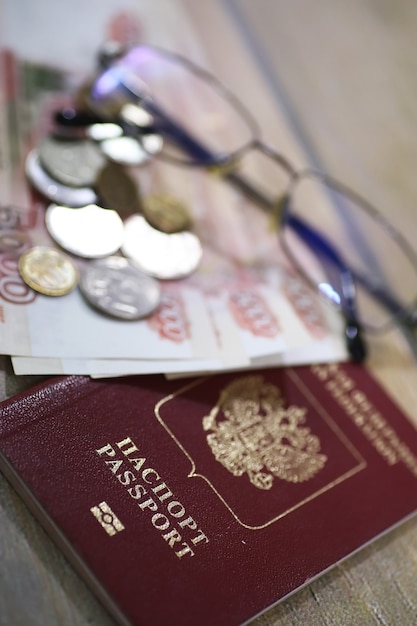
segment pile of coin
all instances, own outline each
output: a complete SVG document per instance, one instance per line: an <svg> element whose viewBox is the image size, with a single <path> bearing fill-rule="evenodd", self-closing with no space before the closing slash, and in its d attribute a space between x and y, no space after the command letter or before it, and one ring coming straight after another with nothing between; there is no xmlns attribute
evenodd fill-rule
<svg viewBox="0 0 417 626"><path fill-rule="evenodd" d="M160 281L186 277L198 267L202 256L201 242L191 230L190 214L183 204L168 195L141 196L138 184L128 169L148 164L163 149L163 140L155 130L151 116L139 106L132 103L121 103L112 120L89 103L87 84L75 95L76 106L55 112L53 128L27 156L25 167L28 181L46 199L45 226L58 248L37 247L27 250L20 259L19 272L25 283L33 289L46 295L56 296L68 293L78 285L86 301L97 310L121 319L137 319L151 314L158 306L160 299ZM84 260L77 265L76 258Z"/></svg>

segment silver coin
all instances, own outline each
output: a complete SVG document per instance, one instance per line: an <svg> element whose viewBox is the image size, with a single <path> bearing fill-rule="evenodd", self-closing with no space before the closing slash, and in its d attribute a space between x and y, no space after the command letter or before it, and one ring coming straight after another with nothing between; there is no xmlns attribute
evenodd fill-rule
<svg viewBox="0 0 417 626"><path fill-rule="evenodd" d="M92 186L96 179L98 173L105 164L105 158L100 149L94 142L87 139L68 139L51 136L47 136L40 143L38 147L39 158L42 166L55 180L65 185L73 187L79 187Z"/></svg>
<svg viewBox="0 0 417 626"><path fill-rule="evenodd" d="M120 319L129 320L139 319L150 315L158 307L161 296L161 291L159 283L136 267L131 261L123 257L113 256L90 263L82 271L79 287L81 292L87 301L95 308L107 314Z"/></svg>
<svg viewBox="0 0 417 626"><path fill-rule="evenodd" d="M156 155L162 150L163 144L163 140L161 136L157 134L145 134L140 136L140 140L143 147L146 152L151 156Z"/></svg>
<svg viewBox="0 0 417 626"><path fill-rule="evenodd" d="M125 103L121 108L119 114L121 119L127 123L132 124L141 128L149 126L153 123L153 118L151 114L145 109L134 103Z"/></svg>
<svg viewBox="0 0 417 626"><path fill-rule="evenodd" d="M25 163L25 169L27 177L34 188L51 201L70 207L79 207L94 203L98 200L94 190L88 187L73 188L63 185L56 181L47 174L41 165L38 154L36 150L32 150L27 156Z"/></svg>
<svg viewBox="0 0 417 626"><path fill-rule="evenodd" d="M143 271L156 278L169 280L186 277L196 269L201 261L202 251L201 243L196 235L188 231L184 231L177 233L168 234L154 228L150 225L142 215L137 214L128 218L125 222L125 238L121 249L124 255L134 260Z"/></svg>
<svg viewBox="0 0 417 626"><path fill-rule="evenodd" d="M20 216L18 211L12 207L8 206L0 207L0 230L7 229L13 229L17 227L20 221Z"/></svg>
<svg viewBox="0 0 417 626"><path fill-rule="evenodd" d="M119 164L129 166L138 166L146 163L151 159L150 155L142 146L138 140L132 137L124 136L122 137L112 138L104 140L100 144L101 149L106 157Z"/></svg>
<svg viewBox="0 0 417 626"><path fill-rule="evenodd" d="M85 130L87 137L95 141L102 141L119 137L123 135L123 130L119 124L108 122L103 122L101 123L95 123L88 126Z"/></svg>
<svg viewBox="0 0 417 626"><path fill-rule="evenodd" d="M124 229L122 220L116 211L109 209L105 209L94 204L89 205L79 208L74 208L52 204L47 209L45 215L45 221L47 229L51 236L62 248L75 255L86 258L97 258L111 255L119 249L124 239Z"/></svg>

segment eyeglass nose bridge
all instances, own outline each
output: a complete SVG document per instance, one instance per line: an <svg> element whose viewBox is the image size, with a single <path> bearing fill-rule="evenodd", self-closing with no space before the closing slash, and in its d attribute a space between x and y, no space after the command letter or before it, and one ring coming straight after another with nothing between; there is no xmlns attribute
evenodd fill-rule
<svg viewBox="0 0 417 626"><path fill-rule="evenodd" d="M284 169L288 175L292 177L297 174L297 170L285 156L273 147L265 143L262 139L255 138L252 143L251 149L259 152L269 159L273 161L278 165Z"/></svg>
<svg viewBox="0 0 417 626"><path fill-rule="evenodd" d="M278 230L280 227L284 210L289 198L289 192L292 181L298 177L298 171L285 156L276 149L257 137L252 142L250 148L246 153L253 152L258 152L278 166L288 177L289 181L284 187L283 191L278 195L270 196L267 207L264 207L270 215L270 230Z"/></svg>

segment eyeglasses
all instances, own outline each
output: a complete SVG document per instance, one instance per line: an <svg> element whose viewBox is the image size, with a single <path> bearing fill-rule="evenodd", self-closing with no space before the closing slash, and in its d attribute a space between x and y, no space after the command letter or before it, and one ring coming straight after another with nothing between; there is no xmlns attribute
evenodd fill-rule
<svg viewBox="0 0 417 626"><path fill-rule="evenodd" d="M338 308L344 316L347 347L353 360L362 361L366 353L361 329L376 331L384 330L397 319L405 324L415 322L414 312L417 301L417 255L405 238L374 208L356 193L325 174L311 170L298 170L281 154L262 140L258 122L242 102L211 74L182 56L155 47L141 46L113 58L94 80L88 97L91 109L104 119L115 121L122 126L125 133L139 137L146 152L146 136L157 133L164 141L155 157L178 165L204 168L218 173L259 207L276 218L279 239L285 253L306 280L330 303ZM277 184L276 195L267 194L239 171L242 160L253 153L259 153L277 168L277 182L284 176L288 179L283 190ZM145 117L133 115L129 103L139 106Z"/></svg>

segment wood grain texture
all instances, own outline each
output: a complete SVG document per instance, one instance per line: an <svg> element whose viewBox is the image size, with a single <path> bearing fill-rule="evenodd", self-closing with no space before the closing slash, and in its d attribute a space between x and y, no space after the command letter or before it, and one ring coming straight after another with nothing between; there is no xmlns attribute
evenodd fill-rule
<svg viewBox="0 0 417 626"><path fill-rule="evenodd" d="M208 1L182 0L179 4L188 14L202 47L222 78L259 114L263 131L271 142L286 147L292 159L301 162L306 158L274 119L274 105L284 96L290 114L302 131L305 141L304 148L328 171L369 197L390 219L403 226L412 240L417 242L417 178L414 173L417 160L417 5L411 0L293 0L240 0ZM348 625L371 624L408 626L417 623L417 520L411 520L366 548L252 622L254 626ZM0 476L0 626L107 626L113 623L4 479ZM382 338L372 340L369 366L410 417L417 424L417 403L416 364L404 338L396 329ZM12 378L5 361L1 380L3 397L15 392L18 384L30 384L31 380L17 381ZM175 28L175 20L168 27Z"/></svg>

